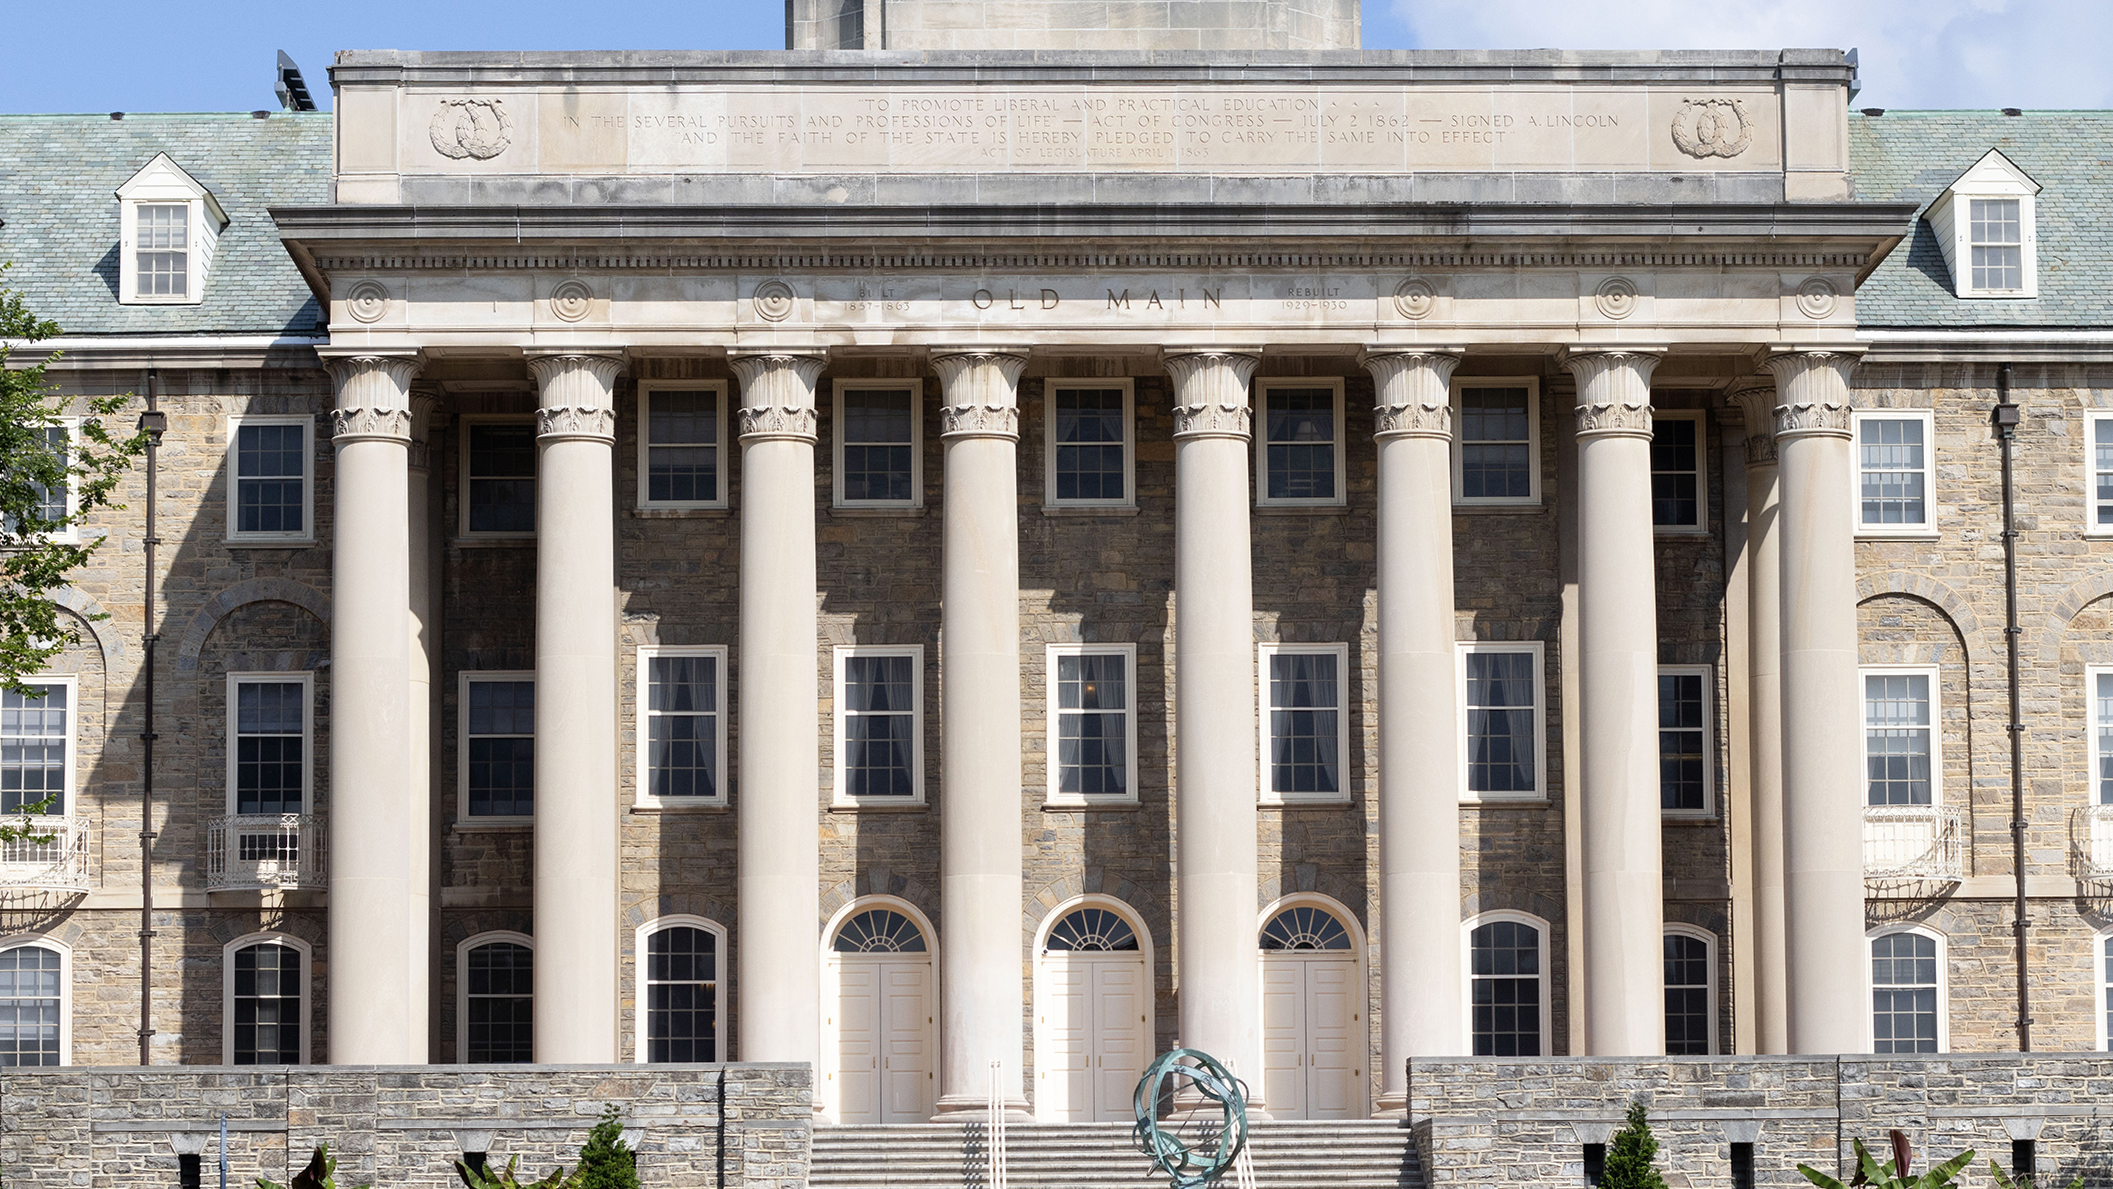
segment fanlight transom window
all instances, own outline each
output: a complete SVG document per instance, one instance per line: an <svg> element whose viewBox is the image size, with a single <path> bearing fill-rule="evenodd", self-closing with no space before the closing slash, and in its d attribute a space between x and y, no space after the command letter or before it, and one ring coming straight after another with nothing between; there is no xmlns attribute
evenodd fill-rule
<svg viewBox="0 0 2113 1189"><path fill-rule="evenodd" d="M907 915L888 909L869 909L853 916L838 930L832 949L840 953L896 952L923 953L927 948L925 938L916 924Z"/></svg>
<svg viewBox="0 0 2113 1189"><path fill-rule="evenodd" d="M1105 908L1085 907L1069 912L1050 929L1044 952L1126 951L1133 952L1140 949L1139 941L1131 926L1116 912Z"/></svg>
<svg viewBox="0 0 2113 1189"><path fill-rule="evenodd" d="M1280 912L1269 921L1262 931L1260 945L1264 951L1295 951L1348 950L1352 948L1348 931L1339 919L1325 909L1307 906L1296 906Z"/></svg>

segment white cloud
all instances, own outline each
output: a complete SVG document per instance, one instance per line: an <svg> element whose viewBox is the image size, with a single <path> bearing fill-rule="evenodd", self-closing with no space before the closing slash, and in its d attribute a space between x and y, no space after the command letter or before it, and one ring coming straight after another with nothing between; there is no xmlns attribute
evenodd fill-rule
<svg viewBox="0 0 2113 1189"><path fill-rule="evenodd" d="M1863 89L1857 105L1908 108L2113 108L2113 75L2103 64L2113 53L2113 3L2100 0L1611 0L1392 0L1390 12L1367 10L1365 44L1433 48L1693 49L1815 47L1858 48Z"/></svg>

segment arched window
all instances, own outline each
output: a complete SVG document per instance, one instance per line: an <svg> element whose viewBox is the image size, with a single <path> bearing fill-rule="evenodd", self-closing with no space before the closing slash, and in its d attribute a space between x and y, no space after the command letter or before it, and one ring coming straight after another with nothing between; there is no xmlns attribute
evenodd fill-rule
<svg viewBox="0 0 2113 1189"><path fill-rule="evenodd" d="M533 942L523 934L489 933L467 939L458 950L460 1060L466 1063L527 1063L533 1061Z"/></svg>
<svg viewBox="0 0 2113 1189"><path fill-rule="evenodd" d="M1548 1005L1544 984L1546 967L1546 923L1519 913L1478 917L1468 925L1469 1013L1473 1056L1537 1056L1546 1053Z"/></svg>
<svg viewBox="0 0 2113 1189"><path fill-rule="evenodd" d="M29 943L0 950L0 1067L61 1065L66 1062L65 1011L66 984L63 952L49 945Z"/></svg>
<svg viewBox="0 0 2113 1189"><path fill-rule="evenodd" d="M1875 1054L1943 1052L1941 946L1938 937L1921 931L1900 930L1871 937L1872 1036Z"/></svg>
<svg viewBox="0 0 2113 1189"><path fill-rule="evenodd" d="M1692 927L1671 927L1664 934L1664 976L1666 1051L1668 1055L1708 1055L1714 1052L1715 1012L1713 945L1709 936Z"/></svg>
<svg viewBox="0 0 2113 1189"><path fill-rule="evenodd" d="M647 924L640 932L640 1032L639 1061L657 1063L715 1062L723 1057L718 1035L718 1010L724 935L718 926L700 918L670 918Z"/></svg>
<svg viewBox="0 0 2113 1189"><path fill-rule="evenodd" d="M1315 906L1295 905L1276 914L1265 924L1260 937L1260 948L1266 951L1328 950L1350 950L1352 946L1348 931L1340 920L1325 909Z"/></svg>
<svg viewBox="0 0 2113 1189"><path fill-rule="evenodd" d="M1050 927L1043 952L1134 952L1141 949L1136 933L1121 915L1110 909L1095 907L1088 905L1067 913Z"/></svg>
<svg viewBox="0 0 2113 1189"><path fill-rule="evenodd" d="M862 953L885 952L924 953L928 949L923 933L907 915L886 908L876 908L859 912L848 919L838 930L832 943L833 950L839 953Z"/></svg>
<svg viewBox="0 0 2113 1189"><path fill-rule="evenodd" d="M306 981L309 956L307 944L282 935L270 934L240 938L225 949L224 1061L231 1065L300 1064L308 1060Z"/></svg>

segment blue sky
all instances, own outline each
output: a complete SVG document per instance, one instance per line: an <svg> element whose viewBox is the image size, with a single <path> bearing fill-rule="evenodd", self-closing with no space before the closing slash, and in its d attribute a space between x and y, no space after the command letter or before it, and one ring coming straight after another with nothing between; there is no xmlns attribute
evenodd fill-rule
<svg viewBox="0 0 2113 1189"><path fill-rule="evenodd" d="M541 0L373 0L301 6L241 0L184 8L125 0L73 4L2 0L7 11L7 67L0 71L0 112L247 110L271 106L275 50L294 56L326 107L330 58L337 48L463 49L782 49L783 0L605 0L600 4ZM1831 46L1860 48L1864 86L1859 106L2113 108L2113 0L1365 0L1365 44L1372 48L1745 48Z"/></svg>

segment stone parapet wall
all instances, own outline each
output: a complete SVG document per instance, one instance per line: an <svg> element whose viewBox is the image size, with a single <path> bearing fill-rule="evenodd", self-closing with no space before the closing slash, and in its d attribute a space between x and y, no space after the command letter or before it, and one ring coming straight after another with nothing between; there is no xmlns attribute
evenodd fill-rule
<svg viewBox="0 0 2113 1189"><path fill-rule="evenodd" d="M524 1175L576 1163L579 1147L607 1104L619 1107L626 1127L640 1130L638 1171L644 1186L788 1189L805 1185L813 1121L811 1070L805 1065L732 1064L724 1065L576 1067L349 1067L126 1069L10 1069L0 1079L0 1177L20 1189L90 1184L136 1186L176 1183L178 1161L172 1135L198 1137L208 1166L217 1164L219 1121L227 1119L230 1184L249 1185L261 1176L284 1181L325 1141L338 1157L341 1183L433 1187L457 1184L451 1165L465 1149L465 1133L489 1132L488 1153L494 1165L518 1155Z"/></svg>

